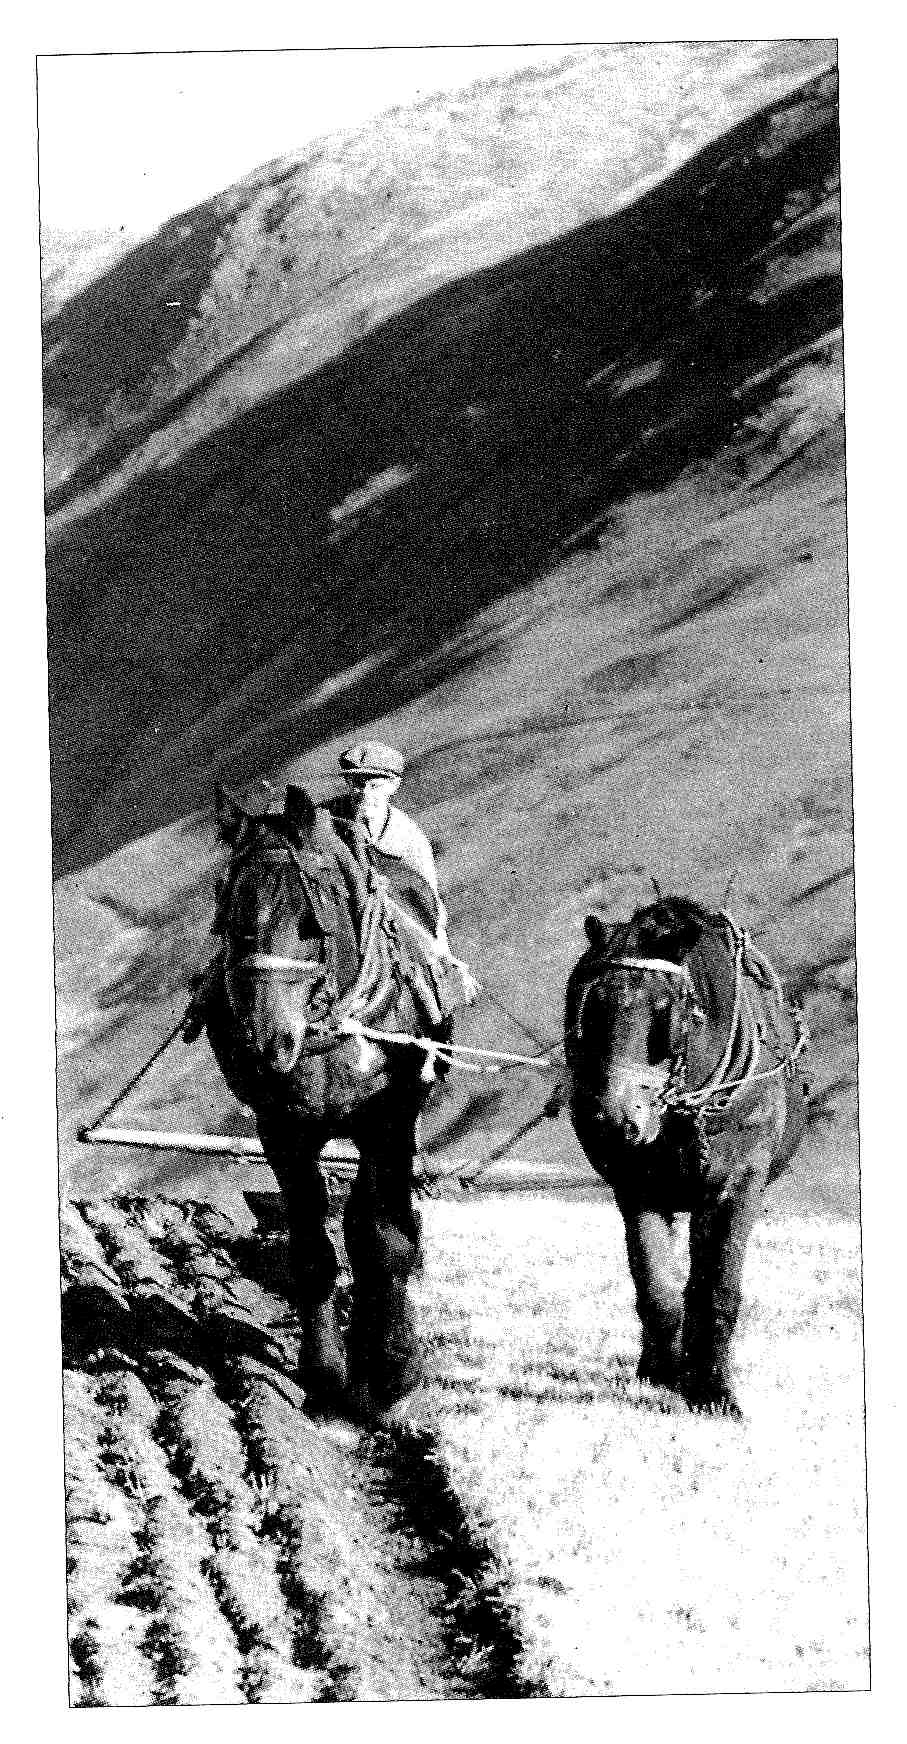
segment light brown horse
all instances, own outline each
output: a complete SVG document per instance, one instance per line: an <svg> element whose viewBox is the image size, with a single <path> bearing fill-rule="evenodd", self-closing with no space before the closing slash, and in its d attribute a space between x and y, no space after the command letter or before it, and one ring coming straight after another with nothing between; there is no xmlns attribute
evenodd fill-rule
<svg viewBox="0 0 907 1744"><path fill-rule="evenodd" d="M739 1311L744 1253L766 1187L791 1159L805 1128L808 1090L800 1070L807 1039L803 1019L787 1005L774 969L726 913L711 913L685 898L664 898L611 926L592 914L585 924L590 945L568 979L565 1032L571 1118L591 1164L612 1188L623 1219L642 1332L639 1378L677 1389L695 1406L740 1415L731 1380L730 1351ZM690 1212L690 1269L683 1292L674 1274L672 1223L680 1212Z"/></svg>

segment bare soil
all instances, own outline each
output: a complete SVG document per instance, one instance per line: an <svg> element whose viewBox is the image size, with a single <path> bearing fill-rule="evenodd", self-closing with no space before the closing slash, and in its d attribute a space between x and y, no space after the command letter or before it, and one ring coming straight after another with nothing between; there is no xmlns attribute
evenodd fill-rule
<svg viewBox="0 0 907 1744"><path fill-rule="evenodd" d="M467 93L440 130L434 110L383 127L391 228L375 241L368 140L329 143L319 161L278 165L169 226L65 304L47 286L48 574L72 1700L90 1705L483 1696L651 1687L661 1642L679 1687L701 1688L716 1665L754 1687L860 1687L866 1633L861 1606L855 1003L836 83L826 45L738 45L728 60L703 52L680 96L671 68L657 103L645 75L629 133L601 120L600 67L580 58L537 90ZM623 916L660 884L735 909L803 1002L815 1037L813 1125L757 1251L755 1312L744 1338L744 1385L763 1427L747 1439L641 1394L632 1379L636 1342L616 1224L564 1122L539 1128L522 1158L572 1197L435 1208L423 1305L438 1374L408 1425L380 1436L330 1435L304 1416L282 1234L255 1225L235 1187L205 1166L79 1147L76 1135L175 1022L205 956L219 854L208 806L215 777L252 791L300 780L326 798L341 743L368 730L407 752L406 802L434 838L456 943L495 996L550 1039L588 909ZM472 1159L538 1106L547 1086L515 1077L451 1084L425 1128L441 1160ZM204 1047L174 1048L128 1108L142 1125L249 1132ZM562 159L525 200L540 126L568 105L587 125L584 174ZM490 999L464 1019L460 1039L491 1046L526 1041ZM477 155L457 181L447 149L475 138ZM734 1555L750 1584L730 1603ZM439 154L422 181L427 136Z"/></svg>
<svg viewBox="0 0 907 1744"><path fill-rule="evenodd" d="M64 1229L64 1322L68 1572L72 1701L80 1706L438 1698L542 1693L542 1684L520 1671L521 1646L503 1571L455 1493L431 1432L401 1426L375 1434L320 1427L307 1420L294 1376L300 1333L284 1291L285 1247L281 1236L262 1237L206 1204L123 1199L69 1208Z"/></svg>
<svg viewBox="0 0 907 1744"><path fill-rule="evenodd" d="M745 1423L698 1416L672 1395L634 1380L638 1337L618 1215L603 1196L566 1202L544 1193L445 1200L426 1206L427 1265L417 1293L429 1354L429 1381L411 1400L406 1422L374 1434L308 1420L294 1375L300 1334L286 1295L286 1247L281 1228L195 1202L135 1198L70 1207L64 1234L66 1474L71 1700L79 1705L299 1702L866 1687L867 1639L859 1249L854 1225L786 1217L759 1226L752 1244L737 1354Z"/></svg>

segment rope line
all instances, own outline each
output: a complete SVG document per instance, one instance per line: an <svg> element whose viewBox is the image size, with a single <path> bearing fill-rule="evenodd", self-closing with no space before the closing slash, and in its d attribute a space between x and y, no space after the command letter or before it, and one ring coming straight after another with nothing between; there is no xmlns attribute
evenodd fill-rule
<svg viewBox="0 0 907 1744"><path fill-rule="evenodd" d="M107 1120L110 1116L126 1099L151 1068L181 1033L190 1008L187 1009L173 1029L149 1057L144 1064L101 1112L96 1117L90 1125L80 1128L79 1137L85 1139Z"/></svg>
<svg viewBox="0 0 907 1744"><path fill-rule="evenodd" d="M508 1051L435 1041L406 1032L390 1032L359 1023L354 1019L348 1019L337 1033L341 1035L360 1036L383 1045L414 1046L435 1057L444 1058L459 1069L490 1073L500 1071L507 1065L519 1065L547 1071L554 1070L550 1055L557 1049L553 1046L547 1053L533 1056ZM467 1057L495 1063L484 1066L467 1064Z"/></svg>

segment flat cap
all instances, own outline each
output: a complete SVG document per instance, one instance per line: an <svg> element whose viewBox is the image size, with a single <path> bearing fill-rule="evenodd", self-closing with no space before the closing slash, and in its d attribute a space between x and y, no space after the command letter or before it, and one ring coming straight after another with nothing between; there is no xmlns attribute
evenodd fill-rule
<svg viewBox="0 0 907 1744"><path fill-rule="evenodd" d="M345 775L358 776L386 776L401 777L404 771L404 758L398 749L380 741L364 741L353 744L342 753L339 760L340 767Z"/></svg>

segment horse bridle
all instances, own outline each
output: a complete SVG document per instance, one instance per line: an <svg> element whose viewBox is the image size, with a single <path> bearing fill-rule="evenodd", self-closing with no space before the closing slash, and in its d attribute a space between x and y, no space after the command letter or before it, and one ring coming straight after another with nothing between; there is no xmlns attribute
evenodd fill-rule
<svg viewBox="0 0 907 1744"><path fill-rule="evenodd" d="M692 1117L701 1141L705 1145L704 1115L722 1111L739 1092L758 1081L793 1075L799 1059L810 1045L809 1029L800 1008L788 1006L794 1021L795 1041L789 1051L772 1066L759 1072L763 1036L760 1025L744 996L744 977L747 971L760 973L782 1007L786 1003L780 981L766 958L753 945L749 935L723 910L719 918L726 924L734 947L734 1002L726 1043L720 1060L703 1084L691 1090L687 1086L690 1023L703 1020L688 964L662 958L625 955L604 958L598 966L599 973L584 986L570 1034L581 1039L583 1010L589 994L605 972L622 968L677 977L682 982L681 1029L680 1041L670 1057L668 1077L639 1065L633 1073L640 1086L652 1088L658 1101L666 1108ZM737 1074L733 1079L726 1076L737 1051Z"/></svg>
<svg viewBox="0 0 907 1744"><path fill-rule="evenodd" d="M321 955L316 959L255 950L234 954L233 942L224 923L223 930L229 949L227 969L257 976L274 976L287 981L310 980L313 984L313 999L318 994L324 1011L318 1013L311 1027L311 1039L316 1045L328 1013L338 997L336 936L326 914L327 897L320 884L310 875L291 841L283 836L262 847L252 848L236 857L229 870L228 882L222 897L222 910L226 918L232 892L243 865L257 850L263 858L283 863L289 862L295 871L316 925L321 943Z"/></svg>
<svg viewBox="0 0 907 1744"><path fill-rule="evenodd" d="M583 1014L589 995L607 973L622 969L628 969L647 974L663 974L678 979L682 985L681 1016L681 1035L669 1058L667 1078L662 1070L639 1065L634 1067L634 1079L642 1087L654 1090L657 1100L667 1107L677 1107L686 1089L688 1067L687 1057L690 1023L701 1010L696 1000L690 970L686 963L676 963L666 958L632 955L605 957L598 966L598 973L587 982L581 992L570 1036L581 1042Z"/></svg>
<svg viewBox="0 0 907 1744"><path fill-rule="evenodd" d="M302 959L261 952L249 952L238 958L231 966L245 971L250 970L255 973L264 973L275 974L287 979L301 979L307 976L316 977L324 973L324 964L312 959Z"/></svg>
<svg viewBox="0 0 907 1744"><path fill-rule="evenodd" d="M324 1052L351 1039L353 1023L361 1023L382 1006L384 990L378 946L385 911L378 879L371 881L356 943L360 966L351 986L342 995L338 988L336 935L327 910L328 898L319 881L310 876L292 842L283 837L264 850L265 855L277 859L287 856L295 869L319 931L323 952L321 961L254 950L236 958L230 965L231 969L290 980L311 979L317 983L310 1001L310 1011L315 1007L299 1052L304 1055ZM243 858L251 857L251 850L231 867L229 883L223 899L225 909Z"/></svg>

